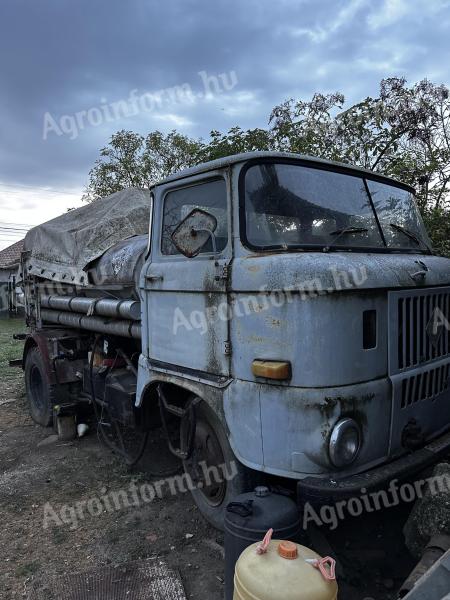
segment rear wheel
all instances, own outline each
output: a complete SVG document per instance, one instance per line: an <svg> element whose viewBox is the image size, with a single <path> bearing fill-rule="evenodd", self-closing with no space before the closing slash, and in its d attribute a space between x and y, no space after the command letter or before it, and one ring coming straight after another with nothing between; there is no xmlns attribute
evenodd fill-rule
<svg viewBox="0 0 450 600"><path fill-rule="evenodd" d="M53 414L53 407L56 402L56 395L55 386L51 384L45 368L45 363L39 350L36 346L28 352L25 362L25 384L30 414L34 421L42 426L47 427L52 424Z"/></svg>
<svg viewBox="0 0 450 600"><path fill-rule="evenodd" d="M198 507L202 514L215 528L223 530L226 506L238 495L252 489L257 482L257 473L242 465L236 458L231 448L222 424L214 412L202 401L196 408L196 430L192 453L189 459L183 462L184 469L192 484L191 492ZM182 425L182 437L185 432Z"/></svg>

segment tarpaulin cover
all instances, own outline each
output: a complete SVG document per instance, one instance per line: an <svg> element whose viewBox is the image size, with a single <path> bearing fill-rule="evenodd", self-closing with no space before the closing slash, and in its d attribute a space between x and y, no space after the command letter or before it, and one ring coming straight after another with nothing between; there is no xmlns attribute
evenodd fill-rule
<svg viewBox="0 0 450 600"><path fill-rule="evenodd" d="M29 273L54 281L85 285L87 281L86 269L90 263L120 241L134 236L148 233L150 209L150 192L134 188L129 188L93 202L31 229L26 236L23 250L30 253L26 260L26 268Z"/></svg>

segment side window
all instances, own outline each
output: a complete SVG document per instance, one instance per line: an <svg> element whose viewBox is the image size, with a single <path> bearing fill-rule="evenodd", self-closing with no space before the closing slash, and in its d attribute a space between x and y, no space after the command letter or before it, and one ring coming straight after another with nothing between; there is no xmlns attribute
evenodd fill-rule
<svg viewBox="0 0 450 600"><path fill-rule="evenodd" d="M227 198L226 182L222 179L215 179L208 182L179 189L169 193L165 196L164 203L162 231L162 241L161 250L164 255L175 255L180 254L171 239L172 233L183 219L195 208L199 208L214 215L217 220L217 228L215 232L217 252L221 251L226 247L228 239ZM212 242L210 240L200 253L209 253L213 251Z"/></svg>

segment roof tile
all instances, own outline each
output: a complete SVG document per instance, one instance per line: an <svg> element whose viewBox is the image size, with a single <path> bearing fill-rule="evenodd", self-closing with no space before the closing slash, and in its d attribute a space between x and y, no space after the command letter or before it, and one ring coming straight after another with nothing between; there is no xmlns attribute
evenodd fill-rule
<svg viewBox="0 0 450 600"><path fill-rule="evenodd" d="M0 269L15 266L19 264L20 260L21 253L23 249L24 239L17 242L1 251L0 252Z"/></svg>

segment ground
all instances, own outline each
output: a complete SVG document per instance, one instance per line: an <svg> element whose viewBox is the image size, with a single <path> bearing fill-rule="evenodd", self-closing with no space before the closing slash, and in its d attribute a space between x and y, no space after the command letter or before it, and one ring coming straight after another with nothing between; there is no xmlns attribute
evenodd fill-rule
<svg viewBox="0 0 450 600"><path fill-rule="evenodd" d="M223 536L205 523L188 493L168 494L140 506L124 507L121 511L103 512L97 517L86 515L75 524L69 509L77 503L115 491L126 489L134 482L139 485L156 479L149 474L149 468L155 468L149 455L139 469L130 470L101 445L94 431L74 442L60 442L55 439L53 430L38 426L28 417L21 370L8 368L8 360L21 356L22 343L11 341L12 332L24 330L21 320L1 320L0 325L0 546L3 559L0 563L0 597L4 600L14 600L28 596L32 588L43 590L54 576L68 572L84 571L104 565L122 563L141 558L162 557L174 568L180 571L188 598L222 600L224 568L222 554ZM411 506L346 520L332 535L322 528L309 542L321 553L331 552L340 559L344 575L340 575L340 597L349 600L388 600L396 597L395 593L414 565L403 544L401 529ZM65 524L45 517L51 514L67 516Z"/></svg>
<svg viewBox="0 0 450 600"><path fill-rule="evenodd" d="M0 597L5 600L27 597L32 586L43 587L52 576L71 571L83 571L98 566L118 563L154 556L164 557L171 567L179 569L189 598L221 598L223 587L223 566L220 546L223 542L221 535L207 525L198 512L189 494L167 495L139 508L126 508L122 511L102 514L96 518L89 516L75 530L68 525L59 526L53 522L44 530L44 507L48 502L57 511L66 504L72 506L77 502L106 492L127 489L132 481L141 482L147 477L144 473L130 470L100 444L95 433L73 443L52 442L53 430L38 426L28 417L21 370L7 367L9 359L20 357L21 343L9 340L13 332L22 330L21 322L1 320L0 325L0 403L6 400L15 401L0 405L0 512L1 516L0 543L3 558L0 562Z"/></svg>

